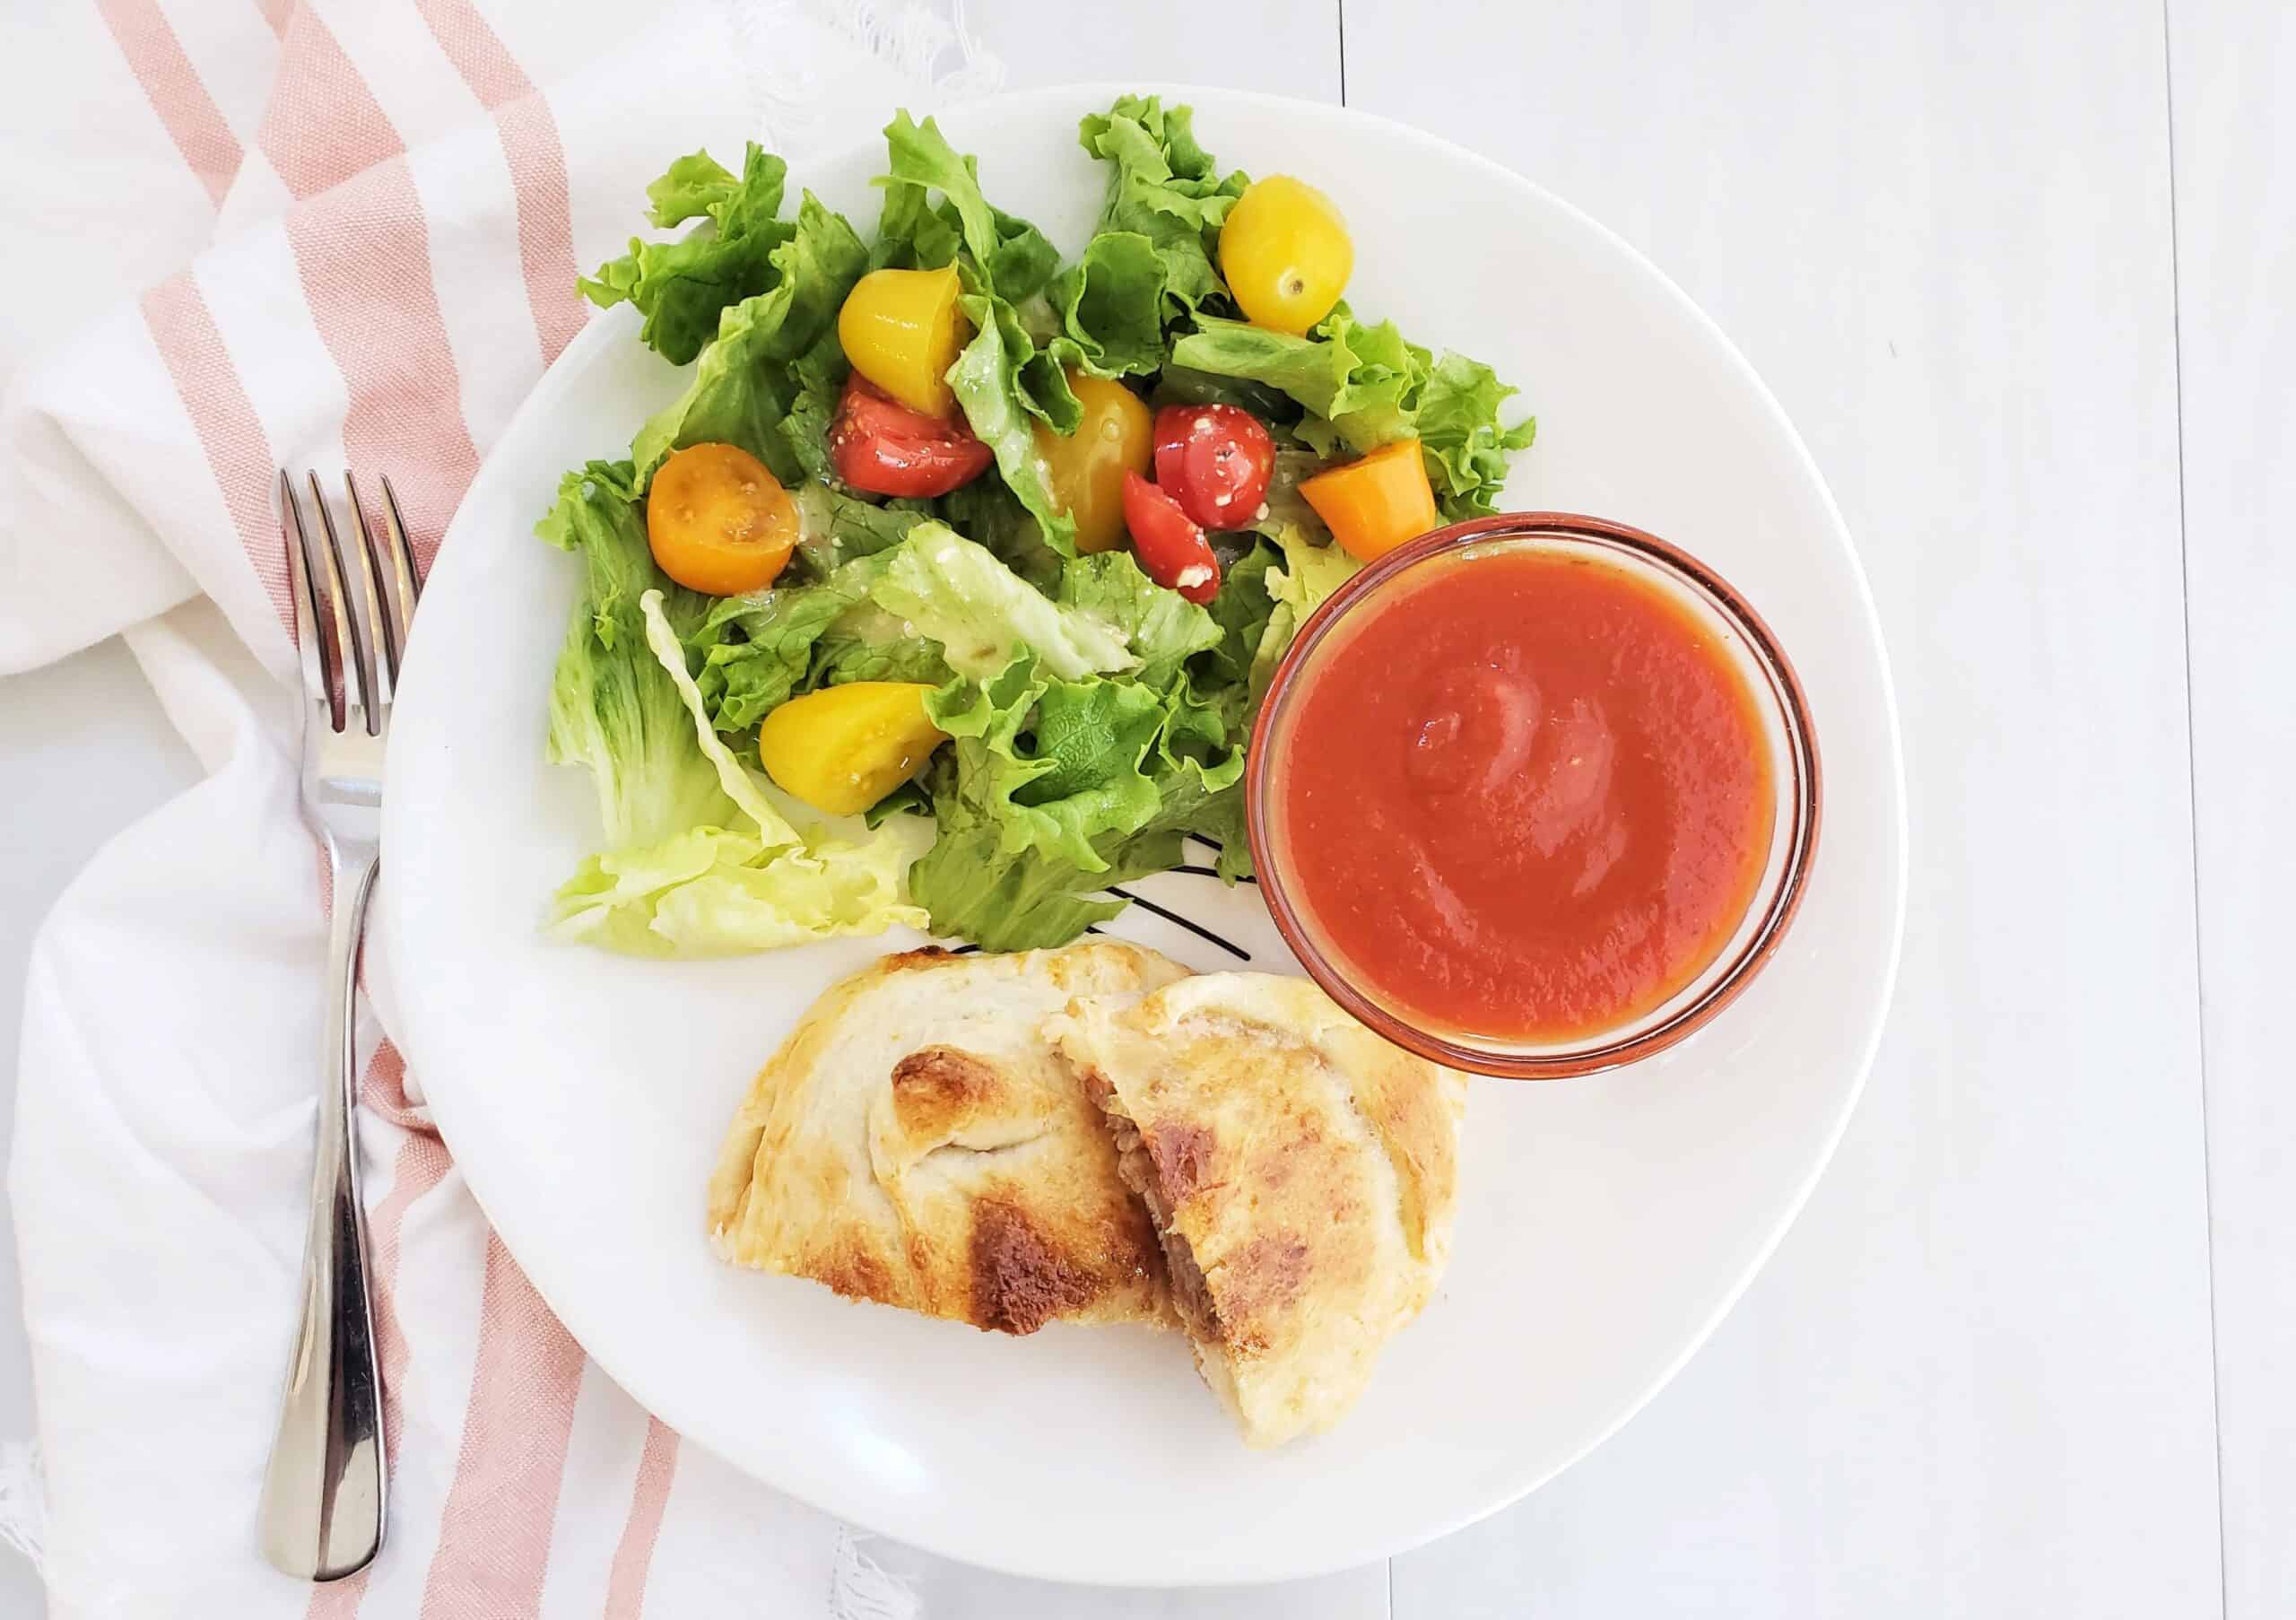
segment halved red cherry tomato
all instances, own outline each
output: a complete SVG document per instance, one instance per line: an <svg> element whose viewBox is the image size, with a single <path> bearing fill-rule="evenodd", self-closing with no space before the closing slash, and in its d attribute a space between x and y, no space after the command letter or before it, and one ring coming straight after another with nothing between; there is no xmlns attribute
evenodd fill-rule
<svg viewBox="0 0 2296 1620"><path fill-rule="evenodd" d="M946 493L977 478L993 461L993 452L959 419L943 419L912 410L876 388L856 371L848 378L829 439L831 460L839 479L857 490L891 496L931 497Z"/></svg>
<svg viewBox="0 0 2296 1620"><path fill-rule="evenodd" d="M1156 482L1194 522L1207 529L1233 530L1250 526L1265 494L1274 465L1274 445L1266 429L1251 413L1230 405L1166 405L1158 411L1154 425Z"/></svg>
<svg viewBox="0 0 2296 1620"><path fill-rule="evenodd" d="M1125 518L1141 569L1155 582L1173 589L1184 598L1199 605L1210 603L1220 589L1219 562L1202 528L1190 518L1169 492L1127 468L1124 482Z"/></svg>

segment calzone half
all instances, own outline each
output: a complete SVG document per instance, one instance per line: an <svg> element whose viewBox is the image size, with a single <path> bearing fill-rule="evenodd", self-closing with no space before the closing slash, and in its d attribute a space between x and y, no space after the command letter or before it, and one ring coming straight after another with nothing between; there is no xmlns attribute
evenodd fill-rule
<svg viewBox="0 0 2296 1620"><path fill-rule="evenodd" d="M1144 998L1084 999L1047 1026L1108 1117L1126 1178L1152 1212L1167 1252L1172 1294L1204 1379L1237 1420L1248 1442L1264 1447L1332 1425L1367 1385L1381 1346L1426 1303L1446 1264L1455 1206L1457 1135L1465 1094L1463 1076L1399 1050L1354 1022L1305 979L1225 972L1178 979Z"/></svg>
<svg viewBox="0 0 2296 1620"><path fill-rule="evenodd" d="M1046 1019L1079 997L1118 1009L1183 976L1187 970L1152 951L1111 941L1016 954L954 954L929 949L890 956L825 992L756 1078L733 1121L709 1189L709 1229L719 1254L737 1264L811 1278L839 1293L1017 1335L1054 1320L1170 1322L1168 1295L1156 1235L1123 1181L1103 1120L1042 1032Z"/></svg>

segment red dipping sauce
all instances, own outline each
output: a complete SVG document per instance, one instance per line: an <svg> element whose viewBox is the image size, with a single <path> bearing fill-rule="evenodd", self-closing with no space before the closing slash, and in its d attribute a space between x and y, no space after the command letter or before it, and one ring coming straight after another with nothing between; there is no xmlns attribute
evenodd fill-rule
<svg viewBox="0 0 2296 1620"><path fill-rule="evenodd" d="M1769 863L1778 798L1762 709L1718 630L1660 582L1596 556L1528 544L1494 544L1435 556L1352 607L1303 667L1265 790L1276 796L1284 892L1326 955L1373 998L1417 1027L1521 1044L1566 1042L1626 1024L1671 998L1714 962L1746 915Z"/></svg>

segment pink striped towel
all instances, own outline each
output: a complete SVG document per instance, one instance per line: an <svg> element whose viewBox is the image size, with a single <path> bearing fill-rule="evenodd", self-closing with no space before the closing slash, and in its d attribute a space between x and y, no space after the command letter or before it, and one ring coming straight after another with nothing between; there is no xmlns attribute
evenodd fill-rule
<svg viewBox="0 0 2296 1620"><path fill-rule="evenodd" d="M865 135L898 102L922 109L995 72L930 82L947 34L929 16L836 4L632 5L622 0L97 0L12 21L12 100L50 109L46 149L9 153L28 228L1 276L0 672L30 666L123 631L210 776L103 851L48 921L30 971L11 1189L38 1390L40 1452L0 1464L0 1529L34 1550L64 1617L889 1616L914 1610L839 1526L683 1447L587 1362L488 1229L428 1119L419 1082L374 1030L361 1109L394 1476L389 1541L369 1572L322 1589L277 1576L257 1556L254 1511L291 1330L314 1099L323 918L309 844L294 811L294 710L273 468L388 470L426 556L510 412L585 320L575 273L618 251L665 158L756 136L795 154Z"/></svg>

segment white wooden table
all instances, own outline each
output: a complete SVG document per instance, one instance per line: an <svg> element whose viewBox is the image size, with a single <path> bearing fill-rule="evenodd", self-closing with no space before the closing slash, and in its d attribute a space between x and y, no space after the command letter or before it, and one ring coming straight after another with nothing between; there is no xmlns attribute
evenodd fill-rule
<svg viewBox="0 0 2296 1620"><path fill-rule="evenodd" d="M976 0L970 22L1017 86L1074 78L1231 83L1348 103L1425 126L1516 167L1618 229L1685 286L1748 353L1809 440L1860 545L1883 612L1904 710L1914 829L1912 910L1898 1003L1866 1098L1810 1207L1714 1341L1620 1437L1514 1511L1409 1556L1297 1587L1220 1594L1108 1594L1039 1587L897 1552L937 1620L1244 1616L1321 1620L1708 1615L2284 1618L2296 1609L2296 1074L2274 1023L2296 902L2296 412L2286 379L2296 373L2296 10L2276 0L1789 2L1698 7L1614 0L1180 0L1093 13L1063 0ZM22 955L38 915L98 839L188 782L192 768L117 646L0 686L0 1050L13 1051ZM28 1426L23 1346L12 1308L0 1324L0 1435ZM36 1613L36 1590L0 1554L0 1614Z"/></svg>

